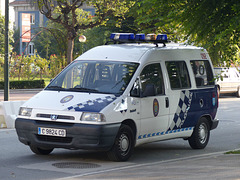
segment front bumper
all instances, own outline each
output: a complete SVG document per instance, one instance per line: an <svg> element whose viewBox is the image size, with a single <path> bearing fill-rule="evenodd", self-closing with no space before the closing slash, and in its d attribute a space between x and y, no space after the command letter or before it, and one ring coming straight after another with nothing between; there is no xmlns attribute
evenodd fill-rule
<svg viewBox="0 0 240 180"><path fill-rule="evenodd" d="M109 150L112 146L115 140L119 128L121 124L120 123L103 125L98 125L86 124L74 123L54 122L48 121L32 120L20 118L17 118L15 122L15 126L19 140L23 143L27 145L33 145L38 147L47 148L59 148L76 149L99 150ZM58 137L52 136L38 135L38 127L54 128L65 129L67 134L66 137Z"/></svg>

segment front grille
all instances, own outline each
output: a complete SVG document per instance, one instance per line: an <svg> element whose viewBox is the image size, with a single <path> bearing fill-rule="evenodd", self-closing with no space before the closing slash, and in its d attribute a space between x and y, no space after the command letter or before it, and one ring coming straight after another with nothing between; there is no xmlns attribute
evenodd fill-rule
<svg viewBox="0 0 240 180"><path fill-rule="evenodd" d="M36 135L38 140L40 141L51 142L55 142L60 143L58 142L63 143L71 143L72 139L72 137L62 137L50 136L40 135Z"/></svg>
<svg viewBox="0 0 240 180"><path fill-rule="evenodd" d="M51 121L47 121L35 120L36 125L44 125L42 126L46 125L47 126L52 125L56 125L60 127L71 127L75 124L71 123L61 122Z"/></svg>
<svg viewBox="0 0 240 180"><path fill-rule="evenodd" d="M59 115L56 115L57 118L56 119L73 120L75 120L74 116ZM47 118L51 119L52 114L38 114L35 116L42 118Z"/></svg>

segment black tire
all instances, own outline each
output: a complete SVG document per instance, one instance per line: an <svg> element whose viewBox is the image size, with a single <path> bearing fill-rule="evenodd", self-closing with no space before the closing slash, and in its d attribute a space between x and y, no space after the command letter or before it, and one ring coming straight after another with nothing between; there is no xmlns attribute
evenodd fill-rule
<svg viewBox="0 0 240 180"><path fill-rule="evenodd" d="M126 161L129 159L133 152L134 146L134 135L132 129L128 126L123 124L119 129L118 133L117 135L113 146L109 152L107 152L108 158L113 161Z"/></svg>
<svg viewBox="0 0 240 180"><path fill-rule="evenodd" d="M210 128L208 120L204 117L202 117L198 122L194 129L193 133L189 139L188 140L188 141L190 145L193 149L204 149L208 143L210 136Z"/></svg>
<svg viewBox="0 0 240 180"><path fill-rule="evenodd" d="M220 96L220 87L218 85L217 90L217 95L219 99Z"/></svg>
<svg viewBox="0 0 240 180"><path fill-rule="evenodd" d="M46 155L50 154L53 150L53 148L49 149L42 148L32 145L30 145L30 148L32 152L38 155Z"/></svg>
<svg viewBox="0 0 240 180"><path fill-rule="evenodd" d="M237 88L236 96L239 98L240 98L240 87Z"/></svg>

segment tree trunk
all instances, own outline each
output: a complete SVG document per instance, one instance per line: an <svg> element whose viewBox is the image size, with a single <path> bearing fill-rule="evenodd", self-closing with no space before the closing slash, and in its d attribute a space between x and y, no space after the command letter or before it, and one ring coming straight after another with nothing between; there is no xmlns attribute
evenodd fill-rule
<svg viewBox="0 0 240 180"><path fill-rule="evenodd" d="M68 45L67 50L67 64L70 64L73 60L73 51L74 43L74 39L68 39L67 47Z"/></svg>

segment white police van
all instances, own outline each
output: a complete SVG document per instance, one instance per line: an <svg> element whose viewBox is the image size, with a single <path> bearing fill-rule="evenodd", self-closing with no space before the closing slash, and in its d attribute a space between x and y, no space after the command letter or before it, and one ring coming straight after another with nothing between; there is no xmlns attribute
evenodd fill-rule
<svg viewBox="0 0 240 180"><path fill-rule="evenodd" d="M30 147L35 154L49 154L55 148L98 150L107 151L108 156L111 160L122 161L128 160L132 153L135 146L156 141L177 138L182 138L189 141L190 146L195 149L204 149L209 140L211 130L217 127L218 121L215 117L217 112L218 104L217 89L214 80L213 68L208 53L202 48L169 43L166 46L167 39L166 35L146 35L142 34L115 33L110 36L115 43L111 45L105 45L93 48L79 57L69 65L41 92L33 97L21 107L15 125L19 140ZM140 43L142 42L153 42L151 43Z"/></svg>

